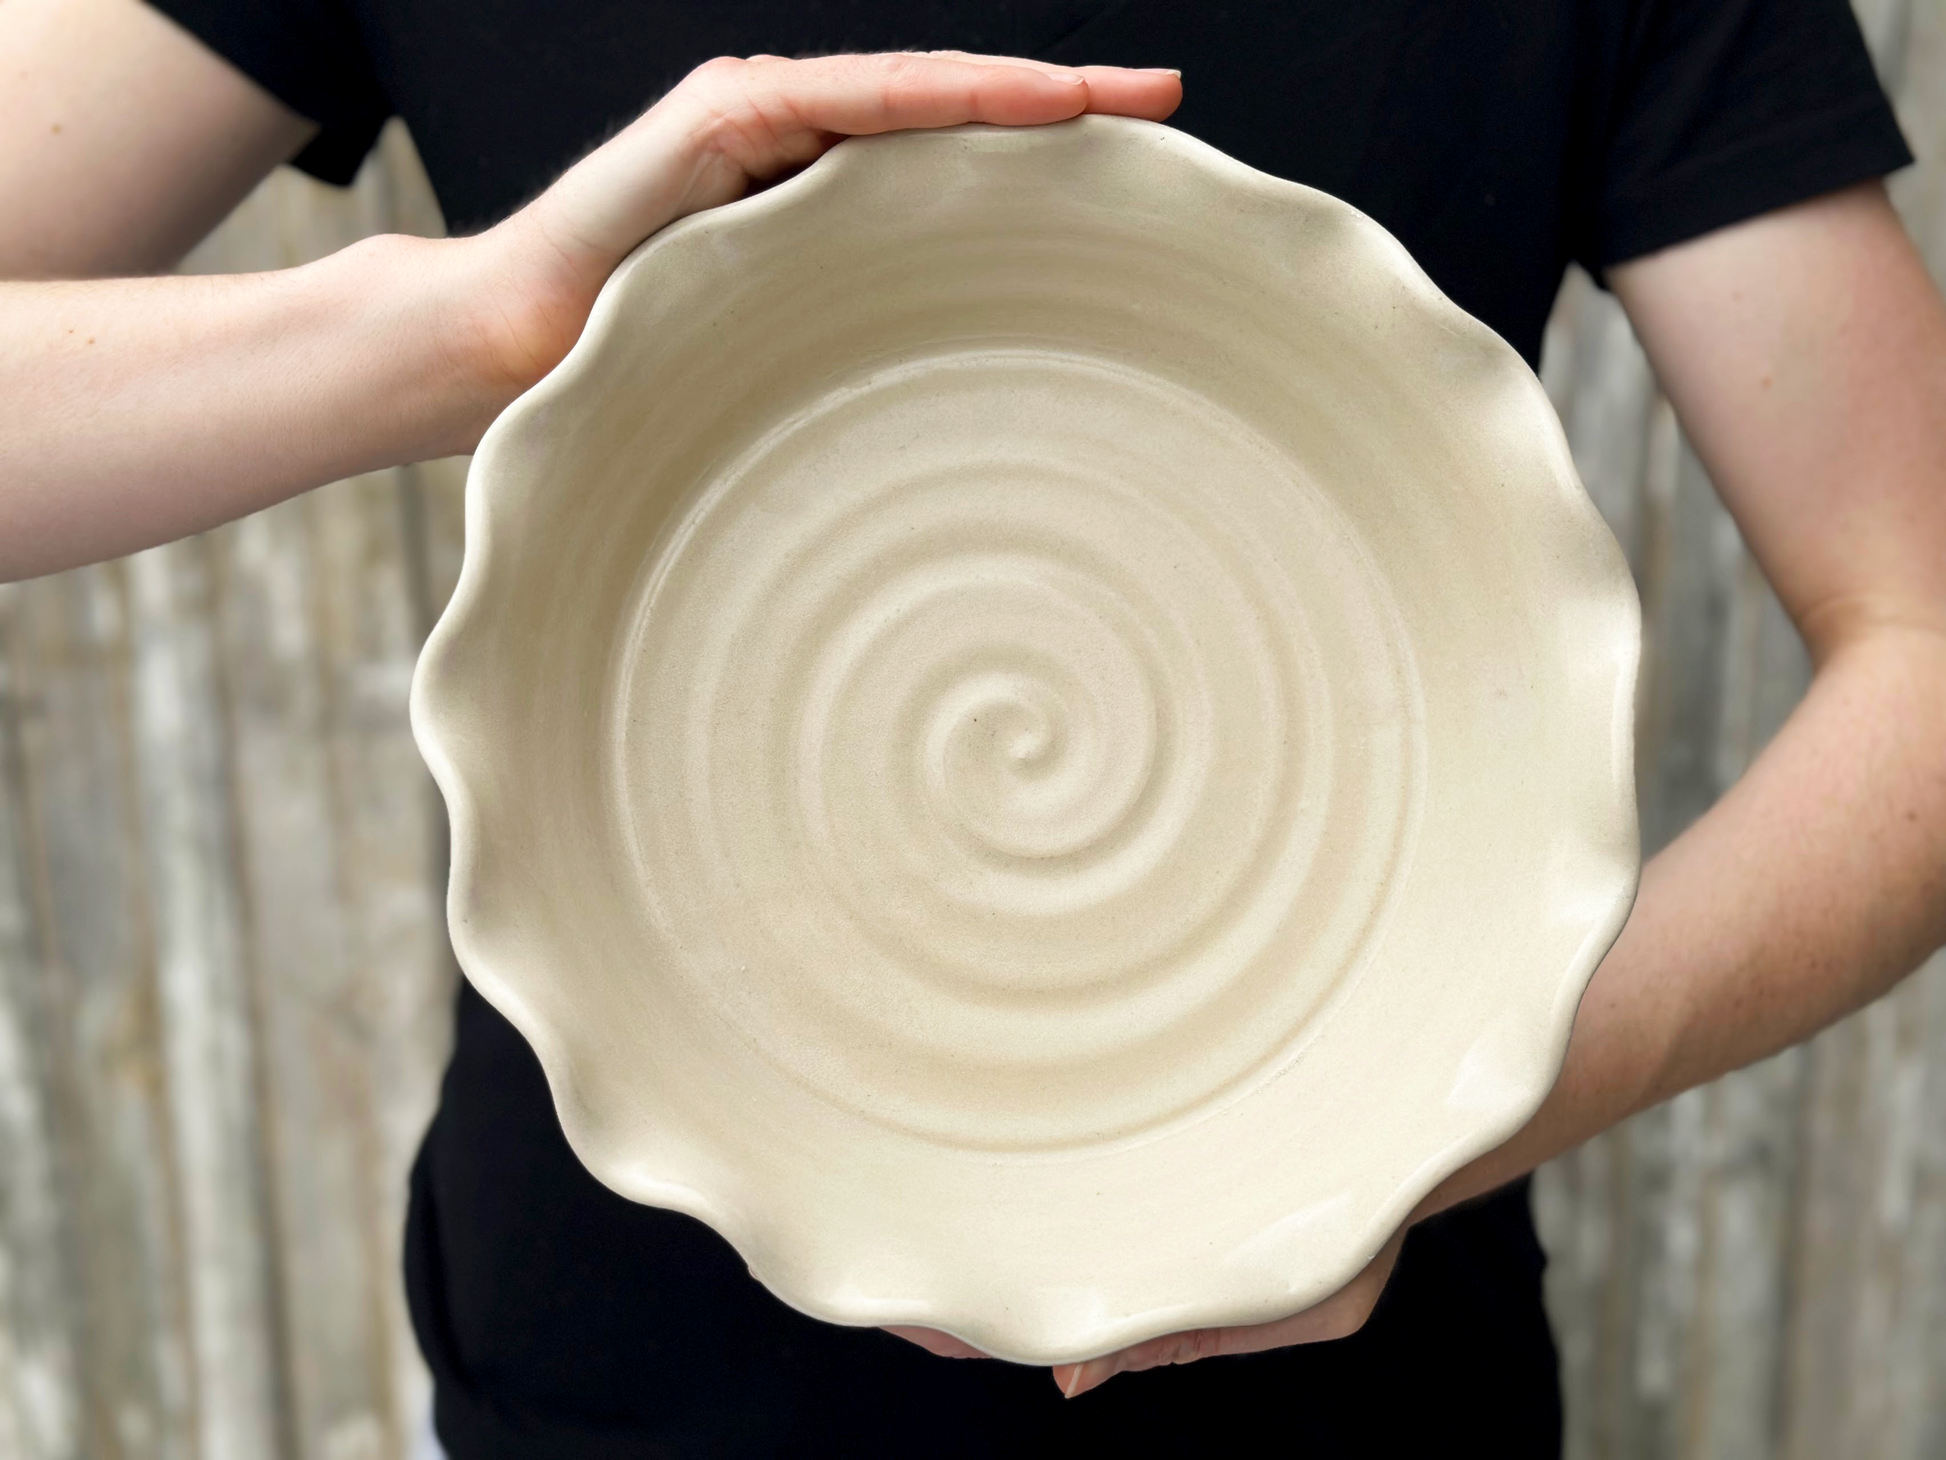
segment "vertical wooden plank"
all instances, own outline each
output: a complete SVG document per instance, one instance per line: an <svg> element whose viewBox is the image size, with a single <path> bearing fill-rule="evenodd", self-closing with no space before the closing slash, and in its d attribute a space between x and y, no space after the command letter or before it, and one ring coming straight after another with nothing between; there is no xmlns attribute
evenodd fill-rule
<svg viewBox="0 0 1946 1460"><path fill-rule="evenodd" d="M71 1253L63 1240L61 1195L56 1182L56 1133L47 1104L48 990L42 984L43 963L26 859L16 688L4 654L0 651L0 1174L0 1454L27 1460L81 1460L83 1439L75 1355ZM0 590L0 647L8 641L20 590Z"/></svg>
<svg viewBox="0 0 1946 1460"><path fill-rule="evenodd" d="M200 1454L210 1460L252 1460L289 1453L282 1295L271 1189L263 1168L267 1123L256 971L249 967L248 893L240 881L226 698L214 633L215 591L207 542L192 540L137 555L128 562L133 618L133 714L147 881L152 890L162 1047L176 1160Z"/></svg>
<svg viewBox="0 0 1946 1460"><path fill-rule="evenodd" d="M404 1315L398 1275L406 1172L432 1108L450 1034L451 993L457 973L445 941L441 898L444 840L441 814L406 726L406 699L422 630L405 551L399 482L366 479L334 488L335 499L315 501L318 593L313 603L332 715L328 745L334 770L342 891L352 912L358 1017L367 1034L366 1075L371 1117L363 1128L366 1266L385 1280L372 1285L375 1374L383 1387L386 1419L393 1429L424 1408L426 1397Z"/></svg>
<svg viewBox="0 0 1946 1460"><path fill-rule="evenodd" d="M436 895L435 808L405 724L405 694L422 629L409 582L397 480L384 473L332 487L244 522L215 538L229 586L223 621L227 656L241 685L235 708L245 837L258 909L260 954L272 976L264 1033L276 1067L277 1175L290 1301L298 1448L306 1456L402 1455L426 1398L400 1301L399 1252L405 1172L431 1108L448 1035L452 980Z"/></svg>
<svg viewBox="0 0 1946 1460"><path fill-rule="evenodd" d="M381 1344L367 1297L374 1278L363 1233L376 1197L367 1185L363 1146L373 1118L361 1064L349 919L343 898L319 664L309 611L313 591L304 504L294 503L256 516L211 539L225 584L221 631L225 663L237 687L231 706L236 743L240 835L258 915L253 940L267 990L262 1031L275 1094L275 1128L267 1175L278 1192L276 1237L283 1255L291 1370L292 1435L297 1452L382 1453L371 1357Z"/></svg>
<svg viewBox="0 0 1946 1460"><path fill-rule="evenodd" d="M1946 1042L1946 969L1937 961L1893 996L1811 1044L1651 1112L1540 1173L1535 1202L1552 1258L1548 1292L1563 1352L1571 1456L1899 1456L1946 1453ZM1595 344L1620 315L1591 308L1578 281L1565 290L1550 334L1575 365L1550 364L1550 383L1591 489L1622 537L1643 588L1647 628L1639 769L1647 850L1675 835L1741 773L1809 683L1803 648L1690 457L1662 473L1656 432L1674 433L1655 407L1642 445L1597 428L1583 396L1604 369L1619 373L1607 397L1626 400L1637 385L1616 349ZM1921 159L1892 189L1937 273L1946 236L1946 5L1937 0L1859 0L1860 19Z"/></svg>
<svg viewBox="0 0 1946 1460"><path fill-rule="evenodd" d="M212 562L223 587L218 641L232 696L240 854L256 909L253 954L263 973L263 1029L271 1127L265 1158L282 1266L292 1453L306 1457L404 1457L423 1431L429 1391L404 1312L399 1268L406 1171L431 1109L448 1042L453 968L442 929L443 817L406 730L405 699L415 655L435 609L425 493L436 468L384 472L327 488L208 536ZM408 141L395 125L350 193L335 193L288 174L270 181L187 265L213 271L291 266L381 229L437 232L438 217Z"/></svg>
<svg viewBox="0 0 1946 1460"><path fill-rule="evenodd" d="M1946 960L1936 956L1927 969L1889 997L1821 1038L1814 1047L1793 1312L1790 1404L1784 1453L1794 1457L1840 1453L1893 1457L1935 1456L1946 1433L1941 1387L1946 1373L1946 1137Z"/></svg>
<svg viewBox="0 0 1946 1460"><path fill-rule="evenodd" d="M1893 177L1890 188L1892 198L1921 250L1935 279L1946 279L1946 4L1939 0L1904 0L1905 19L1901 26L1895 95L1902 126L1919 163Z"/></svg>
<svg viewBox="0 0 1946 1460"><path fill-rule="evenodd" d="M1915 12L1915 0L1852 0L1852 6L1882 82L1889 93L1896 97L1901 91L1907 78L1908 43ZM1920 0L1919 9L1937 0Z"/></svg>
<svg viewBox="0 0 1946 1460"><path fill-rule="evenodd" d="M11 682L18 780L12 780L39 934L34 978L45 1014L41 1069L59 1148L56 1166L69 1264L81 1452L93 1456L187 1457L197 1452L199 1418L185 1297L173 1134L159 1034L156 971L137 812L127 668L129 659L126 573L116 564L22 585L15 590L4 648Z"/></svg>
<svg viewBox="0 0 1946 1460"><path fill-rule="evenodd" d="M453 970L442 932L443 820L405 728L404 691L417 647L455 567L453 468L436 465L355 482L198 541L9 590L0 622L0 1171L0 1455L361 1457L423 1453L427 1390L403 1310L398 1263L406 1171L444 1064ZM350 194L284 175L270 181L194 262L204 269L286 266L384 227L437 232L438 218L409 143L396 128Z"/></svg>

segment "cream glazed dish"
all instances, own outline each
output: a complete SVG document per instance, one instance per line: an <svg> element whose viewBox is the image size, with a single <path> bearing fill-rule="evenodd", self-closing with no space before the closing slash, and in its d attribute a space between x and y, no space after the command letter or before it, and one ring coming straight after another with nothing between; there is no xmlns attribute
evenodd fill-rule
<svg viewBox="0 0 1946 1460"><path fill-rule="evenodd" d="M1438 1180L1519 1128L1554 1081L1582 989L1628 913L1639 867L1630 733L1640 614L1625 562L1577 479L1556 416L1515 351L1444 297L1388 232L1339 200L1254 171L1166 126L1094 116L1033 130L976 127L849 140L781 186L664 229L617 269L568 359L494 422L471 465L463 574L416 673L412 724L452 816L451 938L467 977L533 1044L578 1157L615 1192L705 1220L782 1301L838 1324L929 1325L1022 1363L1074 1361L1180 1328L1270 1321L1316 1303L1355 1276Z"/></svg>

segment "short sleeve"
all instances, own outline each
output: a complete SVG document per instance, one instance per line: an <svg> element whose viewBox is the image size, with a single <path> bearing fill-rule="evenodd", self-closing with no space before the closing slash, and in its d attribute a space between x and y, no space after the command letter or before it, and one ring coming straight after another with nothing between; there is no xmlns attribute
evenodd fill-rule
<svg viewBox="0 0 1946 1460"><path fill-rule="evenodd" d="M392 110L350 16L331 0L150 0L151 4L300 115L318 124L319 132L293 160L294 165L324 181L340 185L350 183Z"/></svg>
<svg viewBox="0 0 1946 1460"><path fill-rule="evenodd" d="M1912 160L1847 0L1637 0L1627 16L1605 121L1595 142L1596 181L1578 257L1597 271L1745 219L1896 170Z"/></svg>

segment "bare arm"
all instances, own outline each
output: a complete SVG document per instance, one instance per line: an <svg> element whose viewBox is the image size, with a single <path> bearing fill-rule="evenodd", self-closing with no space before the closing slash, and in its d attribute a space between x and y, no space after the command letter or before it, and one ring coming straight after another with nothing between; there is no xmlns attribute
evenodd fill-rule
<svg viewBox="0 0 1946 1460"><path fill-rule="evenodd" d="M0 284L0 579L33 576L183 536L357 471L470 449L497 411L559 361L579 333L602 283L628 249L676 217L734 199L750 186L815 157L842 135L978 120L1009 124L1049 122L1089 109L1163 118L1181 97L1175 75L941 55L712 61L507 222L471 239L373 238L305 267L261 275ZM31 81L0 119L0 172L32 196L31 216L0 226L0 272L29 277L161 266L212 222L277 158L300 145L309 128L195 41L131 0L10 0L0 8L0 53L18 47ZM150 173L122 200L95 199L90 178L49 159L71 140L82 163L116 179L118 135ZM156 74L135 111L115 91L154 56ZM68 18L95 29L78 41Z"/></svg>
<svg viewBox="0 0 1946 1460"><path fill-rule="evenodd" d="M1437 1196L1441 1204L1491 1188L1639 1110L1798 1042L1885 992L1946 939L1946 308L1877 183L1756 220L1617 269L1612 281L1725 502L1811 650L1817 671L1806 699L1744 776L1713 809L1648 865L1634 915L1585 996L1562 1079L1536 1119L1505 1148L1456 1176Z"/></svg>
<svg viewBox="0 0 1946 1460"><path fill-rule="evenodd" d="M0 279L74 278L145 274L168 269L218 222L275 166L295 154L316 129L156 11L134 0L5 0L0 10L0 185Z"/></svg>
<svg viewBox="0 0 1946 1460"><path fill-rule="evenodd" d="M1616 269L1611 280L1723 498L1811 650L1817 671L1807 697L1740 781L1708 813L1647 865L1631 919L1586 991L1560 1080L1536 1117L1506 1145L1455 1174L1419 1207L1420 1218L1505 1183L1638 1111L1800 1041L1885 992L1946 939L1946 307L1876 182L1729 228ZM1324 1304L1275 1324L1174 1334L1055 1374L1065 1393L1078 1394L1120 1371L1340 1337L1364 1324L1400 1250L1397 1237L1363 1275Z"/></svg>

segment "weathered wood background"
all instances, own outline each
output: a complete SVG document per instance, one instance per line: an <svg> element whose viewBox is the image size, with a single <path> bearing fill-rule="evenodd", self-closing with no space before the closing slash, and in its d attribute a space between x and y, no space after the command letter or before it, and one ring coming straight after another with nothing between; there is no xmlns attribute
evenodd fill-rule
<svg viewBox="0 0 1946 1460"><path fill-rule="evenodd" d="M439 913L444 819L406 730L406 691L415 653L458 571L463 464L448 461L350 480L198 539L0 592L0 1460L403 1460L436 1454L397 1273L405 1172L437 1091L454 973ZM1544 1172L1536 1189L1568 1392L1571 1457L1910 1457L1946 1455L1946 964L1938 961L1892 996L1808 1046L1652 1112ZM1645 839L1652 850L1711 804L1788 712L1807 681L1803 651L1706 482L1613 301L1575 277L1556 310L1544 371L1588 483L1636 566L1649 624L1640 763ZM375 231L437 232L439 222L408 142L395 130L349 193L283 173L269 181L188 264L206 272L292 265ZM1860 0L1860 13L1922 163L1894 191L1938 276L1946 278L1946 0Z"/></svg>
<svg viewBox="0 0 1946 1460"><path fill-rule="evenodd" d="M1888 998L1809 1044L1646 1114L1542 1172L1535 1201L1551 1262L1549 1288L1568 1394L1569 1454L1575 1460L1724 1460L1946 1457L1946 959L1938 958ZM1617 306L1577 278L1562 293L1543 366L1586 482L1628 552L1642 590L1647 634L1638 764L1645 853L1677 834L1737 777L1796 702L1809 677L1804 651L1680 435ZM1893 195L1938 279L1946 280L1946 0L1857 0L1856 7L1920 164L1894 179Z"/></svg>
<svg viewBox="0 0 1946 1460"><path fill-rule="evenodd" d="M0 599L0 1459L389 1460L430 1450L426 1380L406 1322L398 1272L405 1175L443 1070L454 972L442 927L444 817L406 729L406 693L417 650L458 570L463 464L439 463L343 482L201 538L4 591ZM284 173L270 180L187 264L204 272L294 265L379 230L437 232L439 219L408 143L396 132L348 194Z"/></svg>

